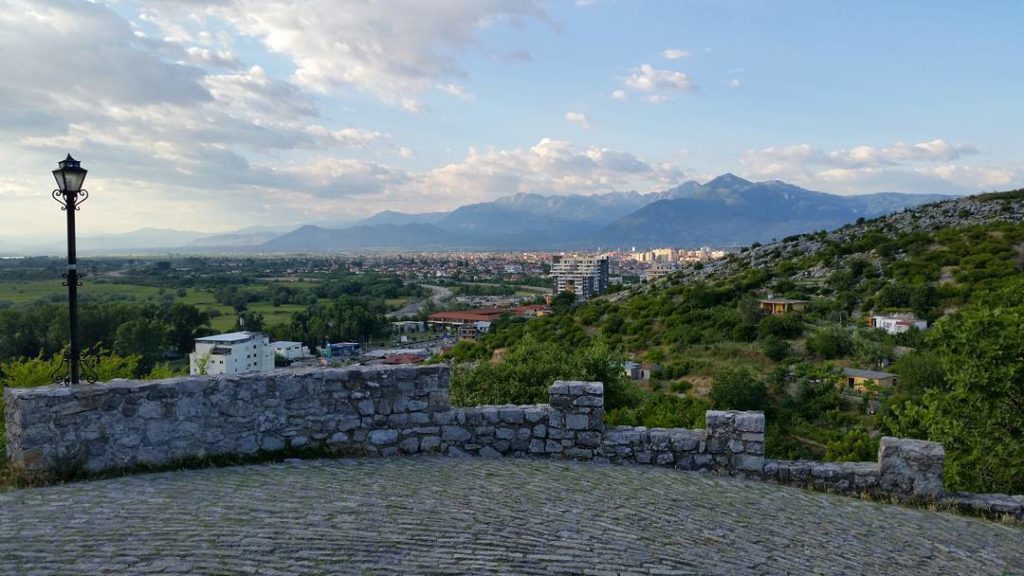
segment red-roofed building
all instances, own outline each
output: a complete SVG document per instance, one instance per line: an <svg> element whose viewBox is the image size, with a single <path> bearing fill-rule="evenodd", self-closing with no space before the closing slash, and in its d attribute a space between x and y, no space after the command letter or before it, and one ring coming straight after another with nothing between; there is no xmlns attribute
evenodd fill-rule
<svg viewBox="0 0 1024 576"><path fill-rule="evenodd" d="M551 311L549 307L542 305L530 305L506 309L502 308L486 308L439 312L428 315L428 323L436 325L443 325L458 326L480 322L493 322L505 315L525 317L541 316Z"/></svg>
<svg viewBox="0 0 1024 576"><path fill-rule="evenodd" d="M489 308L491 309L479 309L439 312L428 315L428 323L458 326L482 321L487 322L492 322L504 315L513 313L506 309Z"/></svg>
<svg viewBox="0 0 1024 576"><path fill-rule="evenodd" d="M389 365L412 364L420 364L426 359L421 356L413 354L394 354L396 355L385 356L380 362L380 364Z"/></svg>

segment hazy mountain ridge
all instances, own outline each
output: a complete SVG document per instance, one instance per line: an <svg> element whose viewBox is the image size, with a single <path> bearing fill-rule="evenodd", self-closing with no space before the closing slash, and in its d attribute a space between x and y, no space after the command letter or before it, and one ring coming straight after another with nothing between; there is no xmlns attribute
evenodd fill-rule
<svg viewBox="0 0 1024 576"><path fill-rule="evenodd" d="M311 225L306 225L271 240L259 246L259 250L271 252L324 251L354 249L405 249L411 246L421 246L424 250L441 249L462 244L462 240L456 235L431 224L415 223L411 224L389 224L361 225L340 229L332 229Z"/></svg>
<svg viewBox="0 0 1024 576"><path fill-rule="evenodd" d="M492 201L464 205L453 210L415 214L386 210L352 224L341 221L308 224L286 232L281 227L255 226L223 234L216 234L149 228L128 233L79 238L82 252L106 252L313 251L379 248L413 250L456 249L584 249L596 247L738 245L761 242L809 231L834 228L863 217L871 218L948 196L884 193L855 196L842 196L807 190L781 181L751 182L729 173L704 184L691 180L660 192L641 194L635 191L588 195L551 195L518 193ZM0 249L8 253L61 253L63 242L49 242L30 248L12 239L0 239Z"/></svg>
<svg viewBox="0 0 1024 576"><path fill-rule="evenodd" d="M664 244L688 246L701 245L740 245L761 242L810 231L835 228L861 217L875 217L910 206L947 198L940 195L878 194L862 196L842 196L807 190L781 181L751 182L730 174L725 174L699 187L689 186L683 190L675 189L675 196L649 204L602 229L599 235L605 240L604 245L651 245Z"/></svg>
<svg viewBox="0 0 1024 576"><path fill-rule="evenodd" d="M385 210L357 222L354 226L367 226L383 224L401 225L402 224L434 224L445 218L450 212L441 211L437 212L421 213L407 213L390 210Z"/></svg>

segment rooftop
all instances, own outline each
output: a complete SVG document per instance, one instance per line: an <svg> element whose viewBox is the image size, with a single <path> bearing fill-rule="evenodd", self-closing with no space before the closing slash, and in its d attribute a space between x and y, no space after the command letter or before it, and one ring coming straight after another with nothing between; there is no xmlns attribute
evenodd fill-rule
<svg viewBox="0 0 1024 576"><path fill-rule="evenodd" d="M413 457L396 459L315 460L150 474L0 493L0 574L224 574L229 573L288 574L674 574L758 575L765 574L972 574L1024 574L1021 528L940 512L899 507L792 488L666 469L513 459L494 460Z"/></svg>
<svg viewBox="0 0 1024 576"><path fill-rule="evenodd" d="M884 379L896 377L896 374L878 371L857 369L853 368L843 368L843 372L844 376L872 379Z"/></svg>
<svg viewBox="0 0 1024 576"><path fill-rule="evenodd" d="M214 335L196 338L196 342L232 343L246 341L260 334L256 333L248 332L242 332L237 332Z"/></svg>
<svg viewBox="0 0 1024 576"><path fill-rule="evenodd" d="M768 298L759 300L760 303L787 304L793 304L808 303L811 301L801 299L779 298Z"/></svg>

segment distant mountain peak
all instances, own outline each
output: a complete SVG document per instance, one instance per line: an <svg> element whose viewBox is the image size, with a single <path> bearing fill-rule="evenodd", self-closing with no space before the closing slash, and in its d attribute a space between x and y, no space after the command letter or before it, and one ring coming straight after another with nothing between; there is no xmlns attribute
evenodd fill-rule
<svg viewBox="0 0 1024 576"><path fill-rule="evenodd" d="M752 182L737 176L731 173L725 173L704 184L705 187L721 187L744 186L748 186L753 184Z"/></svg>

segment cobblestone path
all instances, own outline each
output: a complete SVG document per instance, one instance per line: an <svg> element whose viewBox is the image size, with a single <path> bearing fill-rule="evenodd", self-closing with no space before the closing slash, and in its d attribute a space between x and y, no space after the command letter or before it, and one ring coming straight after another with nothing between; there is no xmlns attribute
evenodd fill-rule
<svg viewBox="0 0 1024 576"><path fill-rule="evenodd" d="M928 574L1024 574L1024 529L948 514L878 504L766 484L659 469L523 460L409 458L308 461L144 475L0 493L0 574L353 574L357 575L400 574Z"/></svg>

